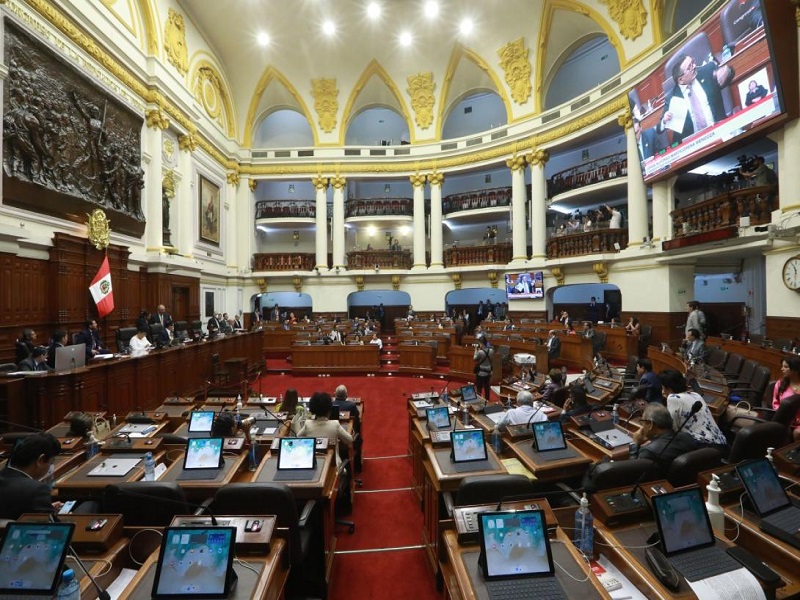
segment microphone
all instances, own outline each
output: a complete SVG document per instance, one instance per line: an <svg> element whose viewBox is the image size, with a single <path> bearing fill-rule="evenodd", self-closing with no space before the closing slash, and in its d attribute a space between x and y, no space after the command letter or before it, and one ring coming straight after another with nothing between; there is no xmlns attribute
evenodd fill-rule
<svg viewBox="0 0 800 600"><path fill-rule="evenodd" d="M68 547L69 552L83 571L97 591L98 595L98 600L111 600L110 594L100 586L94 577L90 574L85 565L75 551L71 544ZM54 512L49 514L52 523L60 523L60 521Z"/></svg>
<svg viewBox="0 0 800 600"><path fill-rule="evenodd" d="M641 408L637 408L631 412L625 422L626 427L630 422L631 420L638 412L640 414L644 412Z"/></svg>
<svg viewBox="0 0 800 600"><path fill-rule="evenodd" d="M290 437L296 437L296 435L289 424L289 417L283 418L274 413L270 410L264 405L261 405L261 407L267 417L280 422L283 426L287 428Z"/></svg>
<svg viewBox="0 0 800 600"><path fill-rule="evenodd" d="M703 407L703 402L697 399L692 406L689 414L665 445L645 471L638 478L630 492L624 492L614 496L614 505L617 511L624 510L631 508L637 508L639 503L635 496L640 486L644 479L650 472L654 465L658 464L660 458L687 424Z"/></svg>
<svg viewBox="0 0 800 600"><path fill-rule="evenodd" d="M531 498L535 498L553 496L565 494L579 494L583 492L583 488L578 488L574 489L570 488L546 491L537 491L531 490L530 492L521 494L504 496L498 502L497 507L493 510L497 511L501 510L504 503L530 499Z"/></svg>
<svg viewBox="0 0 800 600"><path fill-rule="evenodd" d="M128 446L131 447L132 443L131 437L129 433L123 433L122 432L115 434L115 438L121 439L125 439Z"/></svg>
<svg viewBox="0 0 800 600"><path fill-rule="evenodd" d="M7 425L17 428L21 430L39 433L45 431L42 429L36 428L29 426L3 420L0 420L0 424ZM0 433L0 437L2 437L3 433Z"/></svg>
<svg viewBox="0 0 800 600"><path fill-rule="evenodd" d="M105 492L114 495L120 495L143 499L148 501L152 501L177 505L184 507L197 508L203 509L209 516L211 520L212 526L218 526L216 517L207 505L201 504L197 504L175 500L168 498L144 494L120 488L118 485L110 484L105 487Z"/></svg>

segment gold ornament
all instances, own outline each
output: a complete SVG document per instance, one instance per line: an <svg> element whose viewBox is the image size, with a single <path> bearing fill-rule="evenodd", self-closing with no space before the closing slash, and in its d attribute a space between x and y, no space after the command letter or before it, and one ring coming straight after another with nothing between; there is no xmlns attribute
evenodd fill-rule
<svg viewBox="0 0 800 600"><path fill-rule="evenodd" d="M524 104L529 98L532 92L531 75L532 68L529 59L529 50L525 47L523 37L518 40L508 43L497 51L500 61L500 65L504 72L506 82L509 86L513 100L519 104Z"/></svg>
<svg viewBox="0 0 800 600"><path fill-rule="evenodd" d="M440 186L443 184L444 179L444 175L440 172L433 172L427 176L428 181L431 186L437 185Z"/></svg>
<svg viewBox="0 0 800 600"><path fill-rule="evenodd" d="M490 271L487 273L490 284L492 288L497 288L498 286L498 280L499 280L497 271Z"/></svg>
<svg viewBox="0 0 800 600"><path fill-rule="evenodd" d="M399 290L400 286L401 279L399 275L393 275L391 279L392 283L392 287L395 291Z"/></svg>
<svg viewBox="0 0 800 600"><path fill-rule="evenodd" d="M424 187L426 180L426 176L419 174L414 174L409 177L411 183L414 188L419 187Z"/></svg>
<svg viewBox="0 0 800 600"><path fill-rule="evenodd" d="M164 36L164 48L168 62L172 65L183 75L187 74L188 68L188 52L186 40L186 30L183 16L179 13L170 8L168 12L168 20L165 25Z"/></svg>
<svg viewBox="0 0 800 600"><path fill-rule="evenodd" d="M435 104L433 75L432 71L408 76L407 78L408 86L407 91L411 98L411 106L415 113L415 120L420 129L427 129L433 123L433 109Z"/></svg>
<svg viewBox="0 0 800 600"><path fill-rule="evenodd" d="M163 156L166 161L170 163L174 161L175 147L174 141L170 138L164 139L163 148Z"/></svg>
<svg viewBox="0 0 800 600"><path fill-rule="evenodd" d="M255 179L250 178L248 184L251 192L255 193L257 189L259 181Z"/></svg>
<svg viewBox="0 0 800 600"><path fill-rule="evenodd" d="M312 94L314 98L314 107L319 118L318 123L324 133L328 133L332 132L336 126L337 120L337 115L339 107L337 98L339 90L337 89L336 79L321 78L312 80Z"/></svg>
<svg viewBox="0 0 800 600"><path fill-rule="evenodd" d="M552 267L550 270L552 275L556 280L558 286L564 285L565 279L565 273L561 267Z"/></svg>
<svg viewBox="0 0 800 600"><path fill-rule="evenodd" d="M359 275L360 276L356 276L355 282L356 282L358 292L359 291L363 291L365 286L365 281L363 276Z"/></svg>
<svg viewBox="0 0 800 600"><path fill-rule="evenodd" d="M627 130L633 126L633 120L631 111L628 109L617 117L617 122L623 129Z"/></svg>
<svg viewBox="0 0 800 600"><path fill-rule="evenodd" d="M345 187L347 182L346 178L337 175L336 177L330 179L330 183L332 187L336 190L341 190Z"/></svg>
<svg viewBox="0 0 800 600"><path fill-rule="evenodd" d="M265 292L267 289L267 282L266 278L257 278L256 282L261 292Z"/></svg>
<svg viewBox="0 0 800 600"><path fill-rule="evenodd" d="M454 273L450 276L454 284L455 289L458 290L462 289L462 277L460 273Z"/></svg>
<svg viewBox="0 0 800 600"><path fill-rule="evenodd" d="M198 141L195 133L190 133L178 137L179 149L184 151L193 152L197 149L198 145Z"/></svg>
<svg viewBox="0 0 800 600"><path fill-rule="evenodd" d="M226 177L227 182L233 186L238 187L240 180L240 175L238 170L235 170L227 172Z"/></svg>
<svg viewBox="0 0 800 600"><path fill-rule="evenodd" d="M506 160L507 167L514 171L524 170L526 166L526 157L523 155L518 155L514 157Z"/></svg>
<svg viewBox="0 0 800 600"><path fill-rule="evenodd" d="M593 263L593 270L599 278L601 283L608 283L608 279L609 271L608 264L600 262L601 263Z"/></svg>
<svg viewBox="0 0 800 600"><path fill-rule="evenodd" d="M302 288L302 281L301 277L295 275L292 279L292 283L295 289L298 293L301 292Z"/></svg>
<svg viewBox="0 0 800 600"><path fill-rule="evenodd" d="M539 149L534 151L528 155L528 159L529 163L533 166L541 166L543 169L545 165L549 160L549 152L543 149Z"/></svg>
<svg viewBox="0 0 800 600"><path fill-rule="evenodd" d="M165 130L169 128L171 122L159 106L158 108L148 109L145 112L145 118L146 124L149 128Z"/></svg>
<svg viewBox="0 0 800 600"><path fill-rule="evenodd" d="M98 208L87 214L89 218L87 223L88 229L88 240L99 250L107 248L110 243L110 223L103 210Z"/></svg>
<svg viewBox="0 0 800 600"><path fill-rule="evenodd" d="M643 34L644 27L647 22L647 11L643 4L642 0L599 0L601 4L607 5L610 16L618 25L623 36L627 39L634 40Z"/></svg>
<svg viewBox="0 0 800 600"><path fill-rule="evenodd" d="M202 61L193 75L192 91L195 97L202 106L210 118L218 123L231 137L235 133L231 122L232 109L230 101L221 77L216 68L210 62Z"/></svg>
<svg viewBox="0 0 800 600"><path fill-rule="evenodd" d="M312 183L316 190L323 190L327 189L329 182L328 178L317 176L312 179Z"/></svg>

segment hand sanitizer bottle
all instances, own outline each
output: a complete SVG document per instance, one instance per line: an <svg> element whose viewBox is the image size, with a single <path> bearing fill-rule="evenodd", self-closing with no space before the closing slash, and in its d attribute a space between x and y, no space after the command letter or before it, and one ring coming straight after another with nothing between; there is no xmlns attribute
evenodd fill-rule
<svg viewBox="0 0 800 600"><path fill-rule="evenodd" d="M585 492L581 499L579 508L576 510L575 517L574 536L573 541L576 547L590 560L593 558L593 516L589 508L589 503Z"/></svg>

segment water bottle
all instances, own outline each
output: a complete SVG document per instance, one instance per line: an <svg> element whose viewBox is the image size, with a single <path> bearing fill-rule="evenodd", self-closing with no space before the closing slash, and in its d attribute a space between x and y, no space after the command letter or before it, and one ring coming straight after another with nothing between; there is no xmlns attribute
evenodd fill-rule
<svg viewBox="0 0 800 600"><path fill-rule="evenodd" d="M46 484L51 491L54 487L55 481L55 465L51 462L49 466L47 474L42 478L42 482Z"/></svg>
<svg viewBox="0 0 800 600"><path fill-rule="evenodd" d="M99 453L99 443L95 436L93 430L89 434L89 438L86 444L86 449L87 459L91 458Z"/></svg>
<svg viewBox="0 0 800 600"><path fill-rule="evenodd" d="M56 598L59 600L80 600L80 587L78 582L72 569L67 569L62 574L61 582L58 588Z"/></svg>
<svg viewBox="0 0 800 600"><path fill-rule="evenodd" d="M257 467L256 450L256 444L251 442L248 454L248 465L249 471L255 471Z"/></svg>
<svg viewBox="0 0 800 600"><path fill-rule="evenodd" d="M144 459L144 481L155 481L155 462L153 456L151 452L146 452Z"/></svg>
<svg viewBox="0 0 800 600"><path fill-rule="evenodd" d="M496 428L491 431L490 437L490 442L495 452L499 456L502 452L503 448L502 441L502 437L500 431Z"/></svg>
<svg viewBox="0 0 800 600"><path fill-rule="evenodd" d="M283 397L283 393L279 393L277 401L279 409L283 410L282 409Z"/></svg>
<svg viewBox="0 0 800 600"><path fill-rule="evenodd" d="M449 389L445 386L441 399L444 404L450 403L449 402Z"/></svg>
<svg viewBox="0 0 800 600"><path fill-rule="evenodd" d="M116 414L113 414L112 416L112 420L111 425L112 429L117 427L117 418Z"/></svg>
<svg viewBox="0 0 800 600"><path fill-rule="evenodd" d="M463 403L462 406L461 411L461 415L462 423L464 426L468 426L470 422L470 419L468 407L466 403Z"/></svg>
<svg viewBox="0 0 800 600"><path fill-rule="evenodd" d="M721 490L718 483L720 478L714 473L711 481L707 487L708 495L708 499L705 504L712 527L718 537L724 538L724 512L719 502L719 494Z"/></svg>
<svg viewBox="0 0 800 600"><path fill-rule="evenodd" d="M619 423L619 415L618 408L619 404L615 403L612 408L612 421L615 426Z"/></svg>
<svg viewBox="0 0 800 600"><path fill-rule="evenodd" d="M579 508L576 510L573 541L575 545L587 558L591 559L593 555L593 537L594 533L593 528L593 516L589 509L589 503L585 492L581 499Z"/></svg>

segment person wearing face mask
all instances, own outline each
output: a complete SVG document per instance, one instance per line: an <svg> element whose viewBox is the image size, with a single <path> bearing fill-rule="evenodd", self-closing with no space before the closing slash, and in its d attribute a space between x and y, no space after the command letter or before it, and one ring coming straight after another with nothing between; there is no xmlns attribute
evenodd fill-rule
<svg viewBox="0 0 800 600"><path fill-rule="evenodd" d="M24 513L29 512L51 513L61 509L62 502L53 502L49 485L43 481L52 472L54 459L61 453L61 443L50 433L37 433L23 439L12 452L7 464L0 472L0 518L16 520Z"/></svg>

